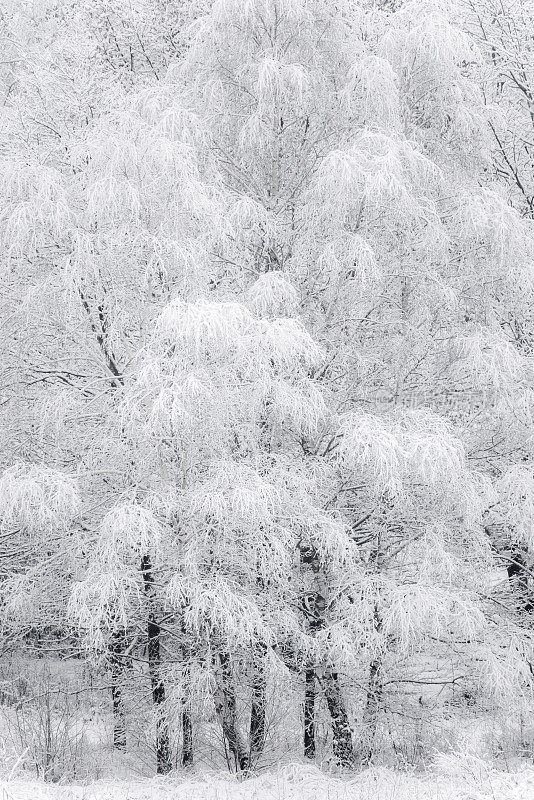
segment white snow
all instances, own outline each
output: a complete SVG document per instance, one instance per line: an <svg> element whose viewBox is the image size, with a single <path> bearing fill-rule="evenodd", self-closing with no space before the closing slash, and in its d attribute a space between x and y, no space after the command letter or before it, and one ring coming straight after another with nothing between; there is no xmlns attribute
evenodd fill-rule
<svg viewBox="0 0 534 800"><path fill-rule="evenodd" d="M419 775L396 772L386 769L372 769L347 777L327 775L313 766L292 765L239 782L235 777L218 773L186 778L176 777L130 781L99 781L87 786L61 786L17 779L0 781L1 800L487 800L534 800L534 768L527 767L515 773L498 772L484 762L471 756L446 756L435 770Z"/></svg>

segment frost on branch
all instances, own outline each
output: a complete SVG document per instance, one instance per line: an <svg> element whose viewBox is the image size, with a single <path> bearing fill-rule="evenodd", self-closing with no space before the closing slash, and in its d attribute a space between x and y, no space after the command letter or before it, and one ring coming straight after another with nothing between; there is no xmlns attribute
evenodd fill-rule
<svg viewBox="0 0 534 800"><path fill-rule="evenodd" d="M76 479L55 470L35 465L26 465L21 463L6 469L0 478L0 526L4 529L22 528L30 532L43 531L47 528L62 528L68 525L79 512L80 504Z"/></svg>
<svg viewBox="0 0 534 800"><path fill-rule="evenodd" d="M131 618L132 598L140 598L140 589L133 574L125 570L120 574L92 565L89 569L84 580L74 585L69 598L67 610L67 619L78 628L84 638L87 648L98 653L105 654L109 631L125 629Z"/></svg>
<svg viewBox="0 0 534 800"><path fill-rule="evenodd" d="M339 236L327 243L318 258L317 263L322 275L331 276L332 283L350 280L350 283L355 285L359 298L364 294L369 294L377 289L381 282L382 276L381 266L378 262L373 248L367 240L359 234L342 231Z"/></svg>
<svg viewBox="0 0 534 800"><path fill-rule="evenodd" d="M446 637L453 630L457 636L474 639L482 634L486 628L485 616L476 596L470 597L465 591L461 592L457 586L453 588L430 584L419 583L389 586L384 593L383 635L394 637L404 653L422 648L427 637Z"/></svg>
<svg viewBox="0 0 534 800"><path fill-rule="evenodd" d="M498 500L493 516L504 525L515 542L526 544L532 553L534 549L534 468L530 465L511 465L504 473L496 483L495 488Z"/></svg>
<svg viewBox="0 0 534 800"><path fill-rule="evenodd" d="M340 430L341 437L340 456L348 466L359 473L368 474L378 493L385 492L395 495L401 491L402 487L401 477L402 453L401 444L392 425L386 421L371 415L359 415L351 414L343 423Z"/></svg>
<svg viewBox="0 0 534 800"><path fill-rule="evenodd" d="M441 179L440 171L414 144L400 137L391 136L385 133L364 129L356 135L350 148L330 152L322 161L310 192L310 199L314 199L316 203L333 213L358 219L363 204L387 214L392 217L415 222L425 220L428 213L425 208L426 202L419 202L422 194L421 188Z"/></svg>
<svg viewBox="0 0 534 800"><path fill-rule="evenodd" d="M461 357L460 368L474 378L479 389L496 389L502 392L507 392L519 384L526 376L527 364L515 346L502 335L501 331L494 331L490 329L482 329L471 334L458 337L456 342Z"/></svg>
<svg viewBox="0 0 534 800"><path fill-rule="evenodd" d="M322 353L302 324L294 318L276 317L256 319L244 305L234 302L211 302L202 298L192 304L176 299L165 308L156 323L151 350L141 355L136 388L126 403L126 409L135 415L149 413L148 423L155 430L159 423L172 424L184 448L202 446L221 446L220 457L224 457L224 448L230 448L232 435L245 442L255 429L256 437L262 429L254 428L262 417L264 428L268 419L283 424L289 422L292 429L310 433L326 414L325 401L308 376L321 363Z"/></svg>
<svg viewBox="0 0 534 800"><path fill-rule="evenodd" d="M514 208L510 206L503 193L496 188L483 188L473 192L465 193L454 212L453 225L465 241L485 248L488 256L483 261L484 277L488 276L488 270L495 279L514 282L520 277L530 287L532 283L531 266L533 251L529 227ZM489 267L493 262L495 266Z"/></svg>
<svg viewBox="0 0 534 800"><path fill-rule="evenodd" d="M289 374L294 371L317 368L321 362L323 355L322 349L315 343L310 335L299 321L293 318L280 318L260 321L256 324L257 347L258 353L270 360L275 370L283 374Z"/></svg>
<svg viewBox="0 0 534 800"><path fill-rule="evenodd" d="M115 562L119 568L123 559L128 560L135 554L142 555L147 552L157 552L160 546L161 538L161 524L152 511L138 504L130 503L124 503L115 507L105 515L100 524L100 533L98 545L99 556L106 564L111 565Z"/></svg>
<svg viewBox="0 0 534 800"><path fill-rule="evenodd" d="M250 526L270 523L279 512L282 501L280 488L261 477L246 464L239 464L231 461L212 464L209 478L192 491L189 496L190 509L193 516L200 515L209 519L213 519L224 525Z"/></svg>
<svg viewBox="0 0 534 800"><path fill-rule="evenodd" d="M176 297L163 311L158 320L156 328L156 336L163 343L180 348L180 352L185 351L192 358L199 359L211 353L222 353L242 346L243 338L252 327L253 319L249 311L241 305L235 302L217 303L201 299L194 303L187 303Z"/></svg>
<svg viewBox="0 0 534 800"><path fill-rule="evenodd" d="M304 18L306 14L306 3L301 0L268 0L233 0L217 0L214 5L213 13L215 20L221 24L227 22L232 23L237 16L246 24L262 19L269 20L270 16L276 13L282 18L287 18L293 23Z"/></svg>
<svg viewBox="0 0 534 800"><path fill-rule="evenodd" d="M50 236L59 239L72 220L72 211L64 178L56 169L42 165L29 165L23 162L5 160L0 168L0 193L3 199L3 204L0 217L3 244L7 253L21 255L29 249L37 249L48 241Z"/></svg>
<svg viewBox="0 0 534 800"><path fill-rule="evenodd" d="M211 632L223 635L231 647L236 647L253 644L258 638L269 643L272 639L272 634L258 610L256 603L245 595L241 588L221 576L212 576L205 582L191 579L185 576L175 576L170 582L167 591L167 599L171 607L184 608L183 619L188 629L198 636Z"/></svg>
<svg viewBox="0 0 534 800"><path fill-rule="evenodd" d="M391 18L392 24L382 39L382 49L401 78L401 85L415 124L422 131L430 129L467 149L471 149L473 140L480 141L480 132L484 127L483 101L477 86L464 75L464 65L476 62L480 57L472 38L465 33L455 21L456 4L434 0L415 0L404 5Z"/></svg>
<svg viewBox="0 0 534 800"><path fill-rule="evenodd" d="M363 113L362 122L371 128L378 128L396 133L400 132L402 125L397 75L389 61L377 55L368 55L356 61L349 69L346 83L342 90L341 95L347 110L353 113Z"/></svg>
<svg viewBox="0 0 534 800"><path fill-rule="evenodd" d="M89 647L99 652L105 645L105 631L127 628L133 606L139 603L143 592L142 580L139 571L139 565L143 556L149 553L157 557L163 534L163 526L156 514L149 508L138 503L126 502L117 505L105 514L100 523L98 535L85 578L74 586L69 602L68 615L83 633Z"/></svg>
<svg viewBox="0 0 534 800"><path fill-rule="evenodd" d="M305 69L299 64L284 63L271 57L266 57L257 66L257 77L254 88L258 99L258 112L261 116L269 118L276 113L281 104L291 102L294 98L296 105L301 105L308 87L309 79Z"/></svg>
<svg viewBox="0 0 534 800"><path fill-rule="evenodd" d="M473 510L471 486L478 486L476 479L468 470L465 450L461 441L456 438L448 421L429 410L401 410L395 415L380 417L368 414L350 414L343 420L340 433L339 457L343 465L368 482L376 496L398 497L399 501L412 495L419 496L420 503L426 492L427 502L438 495L451 512L456 508L469 516Z"/></svg>
<svg viewBox="0 0 534 800"><path fill-rule="evenodd" d="M248 303L255 315L262 317L276 317L291 316L296 312L298 304L298 297L295 289L281 272L271 271L261 275L249 289L247 295Z"/></svg>

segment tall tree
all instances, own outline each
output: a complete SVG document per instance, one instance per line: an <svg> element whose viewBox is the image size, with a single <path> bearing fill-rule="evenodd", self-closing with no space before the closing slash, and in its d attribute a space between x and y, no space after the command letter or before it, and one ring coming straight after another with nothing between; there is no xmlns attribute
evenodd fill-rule
<svg viewBox="0 0 534 800"><path fill-rule="evenodd" d="M115 666L135 658L146 667L144 689L153 702L157 766L164 773L171 765L170 718L174 691L179 699L183 764L191 763L195 699L218 715L230 761L242 771L259 762L267 731L266 700L281 659L294 675L304 708L304 750L313 757L317 714L329 714L333 754L344 765L376 758L387 713L421 709L417 695L401 696L399 686L438 685L471 689L468 675L493 676L484 688L518 703L529 655L523 629L495 611L487 527L495 520L523 550L528 547L510 516L510 476L530 467L532 251L528 206L502 180L504 158L483 91L487 66L456 5L434 2L386 3L282 0L220 0L204 4L97 4L94 17L47 2L24 18L23 41L29 57L2 65L8 123L2 134L2 301L12 339L1 364L6 381L4 466L18 458L79 474L84 512L73 532L88 573L73 589L70 609L90 649ZM200 15L194 26L177 35L175 21ZM503 152L520 138L514 121ZM120 718L119 675L114 670L115 698ZM11 29L18 18L12 7L3 22ZM466 569L462 547L480 567ZM505 677L513 654L515 682ZM53 43L51 63L43 53Z"/></svg>

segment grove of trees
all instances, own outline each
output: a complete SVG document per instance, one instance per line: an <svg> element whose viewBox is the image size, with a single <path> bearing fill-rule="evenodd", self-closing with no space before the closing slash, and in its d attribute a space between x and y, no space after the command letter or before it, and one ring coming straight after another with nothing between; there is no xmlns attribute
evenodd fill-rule
<svg viewBox="0 0 534 800"><path fill-rule="evenodd" d="M212 762L243 774L291 757L349 767L385 762L421 764L436 751L461 747L464 731L474 729L491 757L532 755L534 560L534 49L532 0L78 0L4 0L0 9L2 123L0 127L0 376L0 661L63 663L92 676L107 703L110 747L126 759L141 728L150 743L154 772Z"/></svg>

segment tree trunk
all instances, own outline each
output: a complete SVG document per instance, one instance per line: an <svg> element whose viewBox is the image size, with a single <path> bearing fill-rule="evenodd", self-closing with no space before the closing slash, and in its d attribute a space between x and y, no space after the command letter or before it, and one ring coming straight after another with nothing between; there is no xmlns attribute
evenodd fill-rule
<svg viewBox="0 0 534 800"><path fill-rule="evenodd" d="M304 756L310 759L314 759L316 750L315 739L315 708L316 686L316 678L314 668L308 667L305 673L305 690L304 713Z"/></svg>
<svg viewBox="0 0 534 800"><path fill-rule="evenodd" d="M218 654L218 667L215 671L217 685L214 699L216 711L219 717L224 737L234 761L236 771L245 773L249 770L250 761L247 749L239 730L237 715L237 705L230 656L228 652L221 650Z"/></svg>
<svg viewBox="0 0 534 800"><path fill-rule="evenodd" d="M124 671L124 665L120 657L124 653L125 647L125 636L115 630L112 637L112 641L110 646L111 676L111 689L113 713L113 745L115 749L122 751L126 751L126 718L123 697L123 693L121 683Z"/></svg>
<svg viewBox="0 0 534 800"><path fill-rule="evenodd" d="M316 733L315 718L316 686L316 675L314 666L308 665L305 670L304 715L304 756L314 760L316 752L316 746L315 737ZM316 592L305 592L301 599L301 607L310 632L312 636L324 628L326 622L325 617L326 601L320 593ZM300 553L300 563L304 570L311 570L311 574L319 575L321 568L319 554L316 548L311 545L305 545L301 543L299 547Z"/></svg>
<svg viewBox="0 0 534 800"><path fill-rule="evenodd" d="M338 674L330 667L325 670L322 682L332 723L333 741L333 752L338 763L343 766L351 766L354 762L354 753L352 739L352 732L340 686ZM324 596L318 592L310 592L303 597L302 605L312 636L324 629L326 624L325 612L327 604ZM306 676L306 684L305 707L308 702L308 708L314 712L315 698L312 706L308 691L311 684L311 677ZM314 734L314 728L307 731L305 722L304 736L305 742L305 752L308 745L315 753L315 742L312 747L306 735Z"/></svg>
<svg viewBox="0 0 534 800"><path fill-rule="evenodd" d="M164 715L164 707L166 696L165 687L161 675L160 627L156 618L154 604L154 585L150 555L145 555L142 559L141 567L143 575L145 593L148 603L147 641L149 674L151 679L152 697L156 715L156 758L158 774L167 774L172 768L170 741L168 725Z"/></svg>
<svg viewBox="0 0 534 800"><path fill-rule="evenodd" d="M262 642L256 646L253 664L252 699L251 708L250 731L250 747L251 761L255 762L262 752L265 744L266 726L266 680L265 661L267 649L266 645Z"/></svg>
<svg viewBox="0 0 534 800"><path fill-rule="evenodd" d="M378 721L378 717L380 709L383 691L381 675L382 671L382 662L380 658L376 658L371 661L369 673L369 678L365 709L363 716L363 726L364 732L363 737L361 758L363 764L367 765L372 761Z"/></svg>
<svg viewBox="0 0 534 800"><path fill-rule="evenodd" d="M352 732L337 672L327 669L323 678L326 701L332 722L333 742L333 752L338 763L342 766L352 766L355 759L352 738Z"/></svg>
<svg viewBox="0 0 534 800"><path fill-rule="evenodd" d="M363 717L363 730L361 760L363 764L369 764L373 758L375 741L379 715L383 693L382 676L382 655L376 655L371 661L370 665L366 701ZM373 623L376 633L382 632L382 617L378 602L374 606Z"/></svg>
<svg viewBox="0 0 534 800"><path fill-rule="evenodd" d="M190 669L186 660L188 656L184 647L184 694L182 705L182 742L181 765L185 767L193 765L193 736L192 719L188 704L188 699L187 695L190 676Z"/></svg>
<svg viewBox="0 0 534 800"><path fill-rule="evenodd" d="M183 643L181 650L183 667L183 674L184 692L182 702L182 744L181 763L182 767L187 767L193 764L194 751L193 750L193 732L192 717L189 704L190 686L190 669L191 649L186 628L184 622L184 615L185 609L183 606L181 610L180 626Z"/></svg>
<svg viewBox="0 0 534 800"><path fill-rule="evenodd" d="M531 614L534 607L533 603L532 592L529 588L527 561L527 556L524 548L516 548L513 552L507 567L507 572L509 581L517 596L518 599L517 608Z"/></svg>
<svg viewBox="0 0 534 800"><path fill-rule="evenodd" d="M187 710L183 710L182 715L182 736L183 740L182 749L181 765L185 767L193 765L193 735L191 713Z"/></svg>
<svg viewBox="0 0 534 800"><path fill-rule="evenodd" d="M118 684L117 676L112 673L112 685L111 689L113 708L113 747L120 751L126 751L126 726L122 690Z"/></svg>

